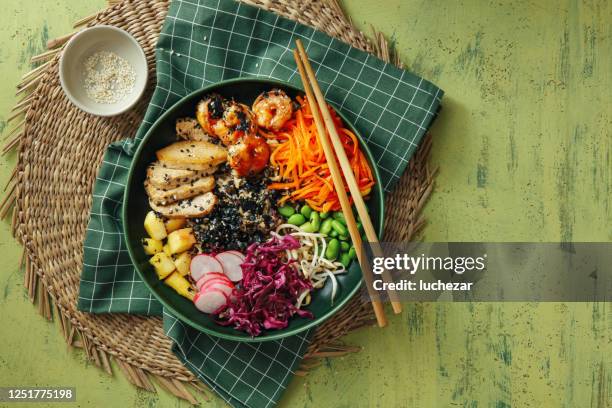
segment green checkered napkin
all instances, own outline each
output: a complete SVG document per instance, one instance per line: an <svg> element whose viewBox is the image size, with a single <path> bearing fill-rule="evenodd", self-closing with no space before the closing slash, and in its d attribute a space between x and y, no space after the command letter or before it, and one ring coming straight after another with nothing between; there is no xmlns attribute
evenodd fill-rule
<svg viewBox="0 0 612 408"><path fill-rule="evenodd" d="M443 92L432 84L322 33L266 11L229 0L174 0L171 4L156 50L157 85L143 122L135 138L112 144L107 150L94 187L92 209L84 246L84 261L78 304L80 310L95 313L129 313L149 315L163 314L166 334L174 340L173 351L185 365L233 406L259 407L276 405L309 344L310 332L277 341L251 344L223 340L198 332L170 315L150 293L133 268L122 233L121 209L125 182L135 147L155 120L166 110L188 93L221 80L239 77L256 77L275 78L301 85L292 56L295 39L300 38L304 43L326 98L347 116L364 135L380 170L382 184L387 192L395 185L434 117Z"/></svg>

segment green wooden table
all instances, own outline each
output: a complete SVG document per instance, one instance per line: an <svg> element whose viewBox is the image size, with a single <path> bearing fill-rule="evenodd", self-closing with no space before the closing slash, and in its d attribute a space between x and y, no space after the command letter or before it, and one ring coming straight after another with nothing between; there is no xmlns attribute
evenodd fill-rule
<svg viewBox="0 0 612 408"><path fill-rule="evenodd" d="M488 3L478 0L448 1L386 0L386 5L366 0L345 0L345 7L356 24L367 32L371 23L394 40L408 68L439 84L446 92L443 110L433 129L435 137L433 160L440 168L436 189L425 211L429 221L425 234L426 240L480 241L612 241L612 75L612 1L503 0ZM612 403L612 312L609 304L480 304L412 304L384 330L369 328L347 336L345 341L365 347L359 354L330 360L306 377L293 380L282 406L479 407L610 407ZM187 406L164 392L154 394L133 388L120 373L111 377L86 362L83 352L67 348L55 323L44 322L26 298L22 286L23 272L18 269L20 248L10 237L6 220L0 224L0 328L0 385L76 386L79 406ZM70 0L62 1L5 0L0 18L0 127L6 135L8 111L15 102L14 86L27 70L29 57L42 51L46 40L68 33L73 22L103 7L104 0ZM0 183L4 185L16 160L13 154L0 160ZM215 397L208 406L224 406Z"/></svg>

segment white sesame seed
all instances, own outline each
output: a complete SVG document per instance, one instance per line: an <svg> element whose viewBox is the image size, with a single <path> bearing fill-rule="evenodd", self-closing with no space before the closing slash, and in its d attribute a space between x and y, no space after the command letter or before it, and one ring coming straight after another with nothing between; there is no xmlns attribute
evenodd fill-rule
<svg viewBox="0 0 612 408"><path fill-rule="evenodd" d="M88 57L84 62L83 83L87 96L97 103L106 104L110 104L115 103L123 99L133 91L136 78L135 71L129 62L125 59L110 51L99 51Z"/></svg>

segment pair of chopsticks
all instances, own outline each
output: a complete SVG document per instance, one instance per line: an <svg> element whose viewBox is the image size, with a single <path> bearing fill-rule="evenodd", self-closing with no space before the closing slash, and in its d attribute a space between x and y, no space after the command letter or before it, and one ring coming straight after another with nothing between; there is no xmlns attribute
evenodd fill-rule
<svg viewBox="0 0 612 408"><path fill-rule="evenodd" d="M304 88L313 116L330 171L335 189L340 202L343 214L346 220L351 239L356 250L357 258L364 275L378 325L382 327L388 325L382 302L376 299L376 294L372 285L373 277L367 265L367 260L363 252L362 241L347 193L344 185L343 174L360 218L368 241L378 247L378 238L367 210L349 161L318 83L302 43L298 38L296 42L297 48L294 52L294 56ZM389 291L389 295L394 313L401 313L402 309L401 303L397 299L397 294ZM387 273L383 273L383 278L386 282L391 280ZM340 164L340 169L334 156L334 151Z"/></svg>

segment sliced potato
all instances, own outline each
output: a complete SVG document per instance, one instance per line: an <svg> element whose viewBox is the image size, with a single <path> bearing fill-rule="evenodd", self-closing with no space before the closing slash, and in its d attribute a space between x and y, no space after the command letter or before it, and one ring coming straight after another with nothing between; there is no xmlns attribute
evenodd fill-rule
<svg viewBox="0 0 612 408"><path fill-rule="evenodd" d="M167 232L170 233L179 229L183 227L186 223L186 219L184 218L176 218L174 219L168 219L165 223L165 227Z"/></svg>
<svg viewBox="0 0 612 408"><path fill-rule="evenodd" d="M173 288L176 292L192 301L194 297L196 292L192 287L188 280L186 279L177 272L172 272L164 281L167 285Z"/></svg>
<svg viewBox="0 0 612 408"><path fill-rule="evenodd" d="M166 277L176 269L174 263L171 258L163 252L159 252L152 257L148 262L154 267L159 279L163 279Z"/></svg>
<svg viewBox="0 0 612 408"><path fill-rule="evenodd" d="M144 227L148 235L152 238L158 240L162 240L167 237L167 234L163 219L153 211L149 211L146 216L144 223Z"/></svg>
<svg viewBox="0 0 612 408"><path fill-rule="evenodd" d="M172 253L168 244L166 243L163 247L162 249L163 251L168 257L172 257Z"/></svg>
<svg viewBox="0 0 612 408"><path fill-rule="evenodd" d="M191 228L184 228L172 232L168 236L167 244L169 247L171 254L177 254L188 250L196 243L196 239L193 233Z"/></svg>
<svg viewBox="0 0 612 408"><path fill-rule="evenodd" d="M184 252L176 256L174 260L175 266L180 275L185 276L189 274L190 272L191 256L188 252Z"/></svg>
<svg viewBox="0 0 612 408"><path fill-rule="evenodd" d="M157 240L152 238L143 238L142 243L145 253L149 255L153 255L163 250L163 244L161 240Z"/></svg>

